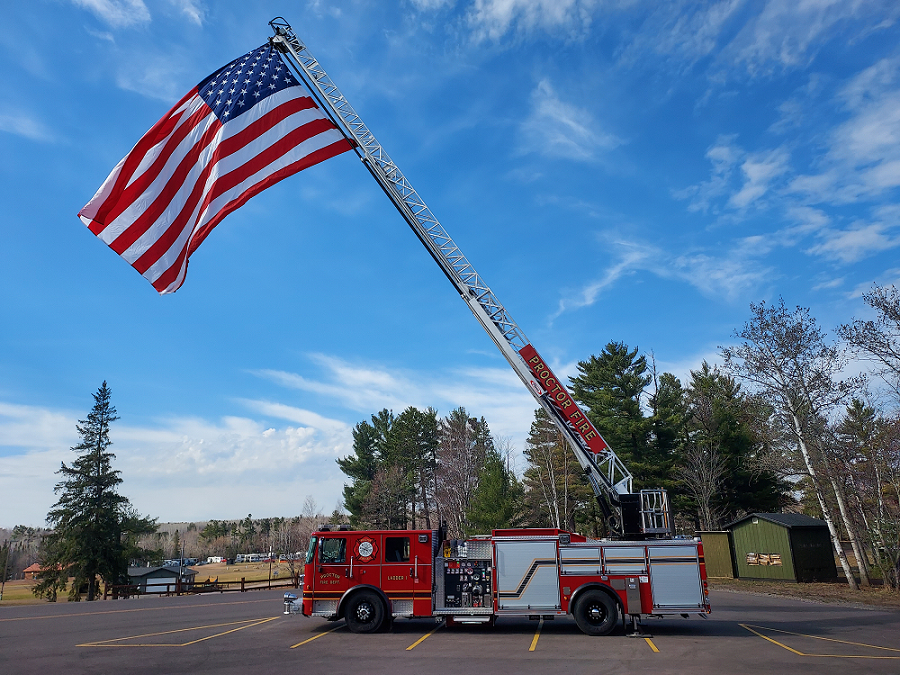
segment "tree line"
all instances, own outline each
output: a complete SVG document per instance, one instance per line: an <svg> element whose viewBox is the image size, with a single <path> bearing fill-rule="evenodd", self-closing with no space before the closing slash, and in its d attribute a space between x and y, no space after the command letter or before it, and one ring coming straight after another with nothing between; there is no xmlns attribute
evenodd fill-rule
<svg viewBox="0 0 900 675"><path fill-rule="evenodd" d="M788 308L783 302L751 304L750 318L732 336L736 344L720 348L722 366L703 362L684 384L671 373L658 373L654 359L621 342L609 341L600 352L579 363L570 383L574 398L633 474L635 489L662 487L669 491L680 533L714 530L747 513L796 510L824 519L849 585L857 584L841 541L849 541L864 586L876 575L894 590L900 589L900 292L894 287L877 287L862 296L871 317L837 326L831 339L805 307ZM343 505L353 526L387 529L433 527L446 522L451 538L507 527L551 526L603 537L607 529L584 474L543 409L535 412L523 453L525 468L519 473L510 441L493 437L486 420L460 407L441 418L435 410L410 407L398 414L385 409L354 426L352 453L337 463L349 480L343 491ZM140 515L117 489L123 478L112 466L110 425L118 419L106 381L94 395L94 408L76 427L80 438L73 463L59 466L58 500L47 515L48 531L17 527L5 546L4 565L34 548L41 571L33 593L52 599L67 589L71 599L95 599L101 584L127 583L129 563L160 560L169 551L177 558L182 537L197 536L197 545L235 552L240 548L302 552L320 514L309 499L298 517L214 521L164 537L155 519ZM331 520L344 520L337 509Z"/></svg>
<svg viewBox="0 0 900 675"><path fill-rule="evenodd" d="M876 287L862 298L875 318L854 320L838 327L832 340L806 308L788 308L783 302L751 304L751 317L732 337L737 344L720 347L722 365L701 364L684 384L671 373L658 373L654 360L622 342L609 341L599 353L579 362L570 383L574 398L633 474L635 489L662 487L669 491L678 532L716 531L748 512L801 511L826 521L837 557L851 586L857 585L841 541L850 541L861 583L868 584L874 571L891 589L900 589L900 294L895 287ZM433 527L445 520L451 537L515 526L552 526L602 537L607 531L588 482L557 428L542 409L536 410L523 453L526 465L520 475L513 469L508 442L496 443L485 420L459 407L441 419L435 410L408 408L398 415L385 409L354 426L352 454L337 461L349 480L344 489L344 504L354 526L380 528ZM855 372L865 363L869 373Z"/></svg>

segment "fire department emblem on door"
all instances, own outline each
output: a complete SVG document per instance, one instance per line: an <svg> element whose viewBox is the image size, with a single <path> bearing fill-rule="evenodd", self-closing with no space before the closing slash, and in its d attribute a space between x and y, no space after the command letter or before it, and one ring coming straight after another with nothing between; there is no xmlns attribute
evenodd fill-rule
<svg viewBox="0 0 900 675"><path fill-rule="evenodd" d="M367 536L359 539L356 545L357 560L360 562L365 563L374 559L377 553L377 548L375 540L372 538Z"/></svg>

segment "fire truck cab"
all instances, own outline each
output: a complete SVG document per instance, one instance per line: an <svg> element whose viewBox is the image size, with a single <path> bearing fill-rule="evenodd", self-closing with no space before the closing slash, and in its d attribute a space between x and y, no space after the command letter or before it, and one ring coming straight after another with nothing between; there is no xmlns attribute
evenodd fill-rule
<svg viewBox="0 0 900 675"><path fill-rule="evenodd" d="M710 612L702 547L699 540L597 541L562 529L495 529L492 534L460 540L445 540L437 530L371 530L361 531L320 529L311 539L303 576L302 601L293 594L285 594L285 611L334 620L345 619L351 632L375 632L398 617L415 618L428 617L453 623L493 623L498 617L513 616L550 619L571 614L579 628L588 635L606 635L614 629L620 618L630 618L636 630L641 617Z"/></svg>

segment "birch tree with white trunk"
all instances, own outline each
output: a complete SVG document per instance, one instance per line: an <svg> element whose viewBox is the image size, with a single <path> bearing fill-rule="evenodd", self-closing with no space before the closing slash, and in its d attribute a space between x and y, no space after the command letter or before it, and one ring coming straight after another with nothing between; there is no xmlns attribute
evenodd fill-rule
<svg viewBox="0 0 900 675"><path fill-rule="evenodd" d="M821 420L860 387L863 378L837 379L846 364L846 358L837 347L829 343L807 308L786 309L782 298L775 304L751 304L752 318L733 336L742 342L737 346L720 348L726 367L732 374L748 383L768 400L784 425L790 432L829 531L835 551L849 585L855 590L858 586L843 548L827 494L832 485L821 454L820 441Z"/></svg>

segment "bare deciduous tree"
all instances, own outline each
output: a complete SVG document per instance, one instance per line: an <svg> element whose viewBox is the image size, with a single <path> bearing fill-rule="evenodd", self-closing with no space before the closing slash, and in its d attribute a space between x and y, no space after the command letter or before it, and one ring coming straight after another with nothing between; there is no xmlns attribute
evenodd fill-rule
<svg viewBox="0 0 900 675"><path fill-rule="evenodd" d="M722 348L725 365L734 375L752 384L767 399L792 435L818 502L849 585L854 589L858 587L843 549L826 492L827 487L831 487L839 501L841 496L823 461L820 443L823 420L831 410L845 400L861 383L858 378L836 380L847 361L836 347L827 343L824 335L807 308L786 309L782 298L776 305L751 304L752 317L734 336L743 342L737 346ZM853 526L845 521L847 529Z"/></svg>

